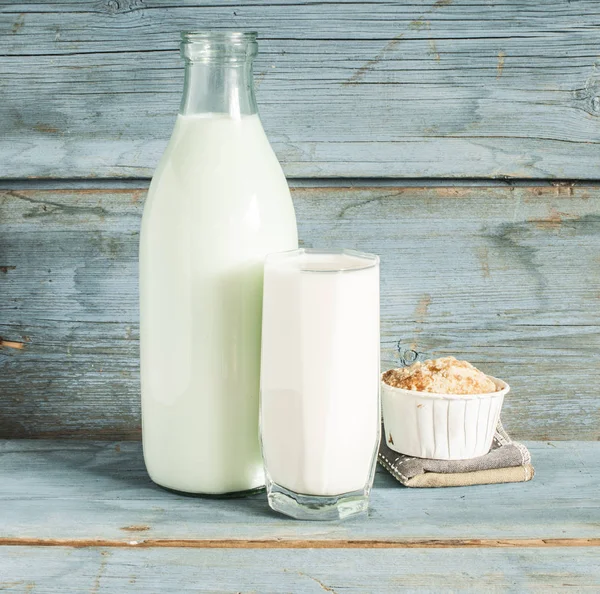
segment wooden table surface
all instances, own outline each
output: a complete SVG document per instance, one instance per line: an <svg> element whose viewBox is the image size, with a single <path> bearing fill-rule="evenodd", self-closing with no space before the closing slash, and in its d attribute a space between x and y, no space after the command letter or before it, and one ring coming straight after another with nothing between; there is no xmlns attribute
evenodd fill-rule
<svg viewBox="0 0 600 594"><path fill-rule="evenodd" d="M0 588L12 592L117 592L125 588L142 592L188 591L207 592L394 592L424 588L469 591L544 591L567 588L596 591L600 588L600 503L596 481L600 468L600 444L592 442L529 442L536 471L535 479L527 483L444 489L407 489L379 468L368 515L343 522L298 522L270 511L264 493L238 499L217 499L177 496L154 485L145 472L139 442L0 441L0 502Z"/></svg>

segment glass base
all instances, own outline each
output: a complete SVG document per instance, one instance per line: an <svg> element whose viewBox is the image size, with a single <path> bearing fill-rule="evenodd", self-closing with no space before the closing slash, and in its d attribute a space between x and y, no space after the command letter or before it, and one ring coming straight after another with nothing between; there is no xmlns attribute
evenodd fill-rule
<svg viewBox="0 0 600 594"><path fill-rule="evenodd" d="M298 494L270 481L267 486L268 503L273 510L300 520L318 520L327 521L344 519L367 511L369 494L364 491L358 491L332 496L321 496Z"/></svg>
<svg viewBox="0 0 600 594"><path fill-rule="evenodd" d="M231 499L242 498L266 491L265 490L265 485L242 491L229 492L220 494L209 494L190 492L183 491L164 486L154 481L153 482L162 489L171 493L181 496L205 499Z"/></svg>

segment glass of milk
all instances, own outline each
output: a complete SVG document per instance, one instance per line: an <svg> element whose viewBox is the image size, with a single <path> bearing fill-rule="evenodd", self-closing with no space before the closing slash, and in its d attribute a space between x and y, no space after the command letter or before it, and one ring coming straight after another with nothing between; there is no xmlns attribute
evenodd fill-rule
<svg viewBox="0 0 600 594"><path fill-rule="evenodd" d="M300 249L267 256L264 271L260 413L262 446L269 504L272 509L299 519L340 519L366 510L374 475L380 427L379 378L380 371L379 260L377 256L349 250L322 250Z"/></svg>

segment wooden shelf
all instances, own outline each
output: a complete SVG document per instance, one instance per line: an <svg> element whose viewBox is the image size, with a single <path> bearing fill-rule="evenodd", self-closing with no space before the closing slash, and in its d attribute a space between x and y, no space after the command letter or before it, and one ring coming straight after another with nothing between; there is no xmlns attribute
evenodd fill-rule
<svg viewBox="0 0 600 594"><path fill-rule="evenodd" d="M472 591L568 588L600 588L600 501L597 490L600 467L600 442L529 442L537 475L530 483L446 489L405 489L380 468L378 473L368 516L340 523L297 522L275 514L268 508L264 493L245 498L228 500L177 496L154 485L146 475L139 442L87 442L40 440L0 441L0 496L3 512L0 516L0 586L13 592L113 592L125 589L147 592L185 591L216 592L395 592L421 588Z"/></svg>

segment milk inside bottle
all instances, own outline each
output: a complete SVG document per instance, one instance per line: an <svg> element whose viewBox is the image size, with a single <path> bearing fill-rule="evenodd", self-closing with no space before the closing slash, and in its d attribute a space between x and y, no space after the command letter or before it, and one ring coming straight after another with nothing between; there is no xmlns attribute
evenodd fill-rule
<svg viewBox="0 0 600 594"><path fill-rule="evenodd" d="M143 450L147 469L154 482L171 489L198 494L226 494L254 489L265 484L258 435L258 409L263 265L266 254L298 247L295 215L287 183L258 116L252 84L252 62L257 50L255 33L198 32L182 34L182 54L186 61L184 96L172 137L153 177L144 210L140 243L140 325Z"/></svg>

